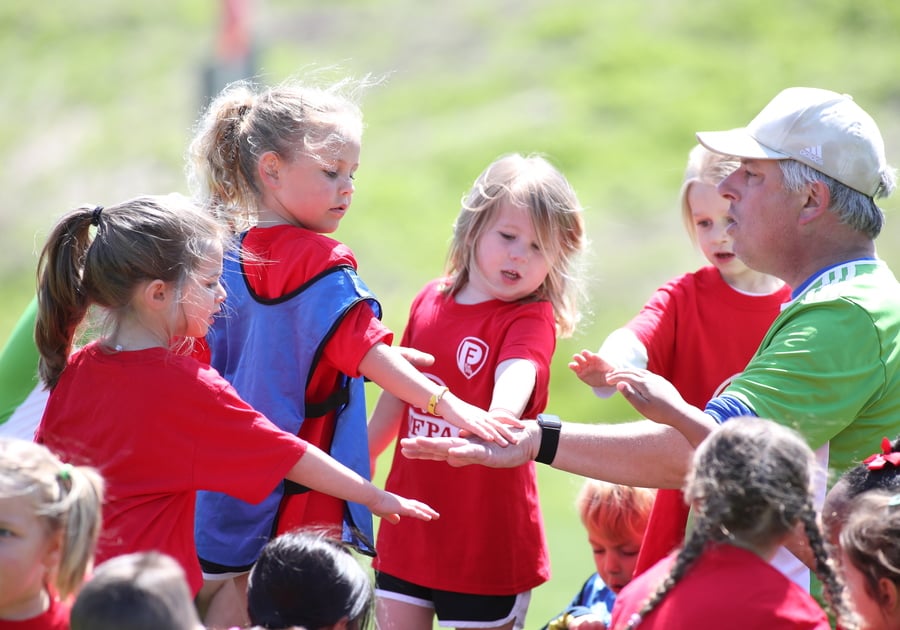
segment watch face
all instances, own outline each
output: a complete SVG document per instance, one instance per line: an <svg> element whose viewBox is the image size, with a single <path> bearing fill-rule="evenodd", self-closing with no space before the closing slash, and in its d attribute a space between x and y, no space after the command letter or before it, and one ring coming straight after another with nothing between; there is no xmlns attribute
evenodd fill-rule
<svg viewBox="0 0 900 630"><path fill-rule="evenodd" d="M549 414L538 414L537 419L539 424L542 426L557 428L561 427L561 421L559 417L555 415Z"/></svg>

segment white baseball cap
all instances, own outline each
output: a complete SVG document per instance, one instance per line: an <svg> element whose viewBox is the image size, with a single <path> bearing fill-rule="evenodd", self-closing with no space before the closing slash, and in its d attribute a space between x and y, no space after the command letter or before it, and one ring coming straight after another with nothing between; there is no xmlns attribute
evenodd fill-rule
<svg viewBox="0 0 900 630"><path fill-rule="evenodd" d="M817 88L793 87L784 90L774 97L747 127L717 132L700 132L696 133L698 141L713 152L751 159L795 159L870 197L875 195L882 183L882 174L887 168L883 140L875 121L847 95Z"/></svg>

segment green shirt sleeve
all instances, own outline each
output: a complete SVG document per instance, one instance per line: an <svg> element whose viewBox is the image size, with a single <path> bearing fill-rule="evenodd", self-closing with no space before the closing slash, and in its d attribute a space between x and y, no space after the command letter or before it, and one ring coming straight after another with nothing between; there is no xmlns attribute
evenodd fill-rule
<svg viewBox="0 0 900 630"><path fill-rule="evenodd" d="M0 424L5 423L31 392L39 382L37 369L39 357L34 341L34 331L37 308L37 301L35 297L27 307L14 327L6 344L0 352Z"/></svg>

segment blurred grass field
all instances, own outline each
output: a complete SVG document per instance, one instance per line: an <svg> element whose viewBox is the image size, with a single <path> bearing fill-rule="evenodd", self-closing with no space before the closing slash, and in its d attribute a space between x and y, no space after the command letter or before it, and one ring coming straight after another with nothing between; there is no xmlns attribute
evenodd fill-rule
<svg viewBox="0 0 900 630"><path fill-rule="evenodd" d="M504 1L461 0L443 4L398 0L336 0L330 3L260 0L253 4L260 81L270 83L312 71L336 77L371 75L384 79L363 100L367 126L353 207L336 236L356 250L362 276L383 302L386 322L400 334L411 298L426 281L440 273L459 199L488 161L506 152L543 153L567 174L584 204L592 248L586 257L584 321L574 338L560 341L555 358L549 409L567 419L588 422L616 421L636 417L622 400L598 401L564 367L573 351L598 345L605 334L628 319L663 280L702 264L681 228L676 199L685 160L697 130L743 126L780 88L806 84L851 93L880 123L891 163L900 164L899 4L885 0L758 0ZM201 74L213 54L220 6L212 0L124 3L113 0L40 3L8 0L0 6L0 52L4 72L0 124L0 280L5 291L0 310L0 340L4 339L32 293L36 254L54 217L81 203L110 203L142 193L186 191L182 157L202 102ZM528 627L537 627L570 600L592 567L589 549L571 503L581 479L542 466L540 480L553 564L553 579L534 592ZM878 242L880 254L900 271L900 222L897 198L885 202L889 224Z"/></svg>

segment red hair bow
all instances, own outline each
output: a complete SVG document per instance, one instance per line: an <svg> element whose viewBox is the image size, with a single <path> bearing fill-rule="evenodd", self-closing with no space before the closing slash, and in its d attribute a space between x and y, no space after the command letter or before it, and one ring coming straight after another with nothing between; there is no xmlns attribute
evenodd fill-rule
<svg viewBox="0 0 900 630"><path fill-rule="evenodd" d="M882 470L888 463L895 467L900 467L900 452L892 452L891 443L886 436L881 441L882 453L874 454L866 458L863 462L869 470L873 471Z"/></svg>

